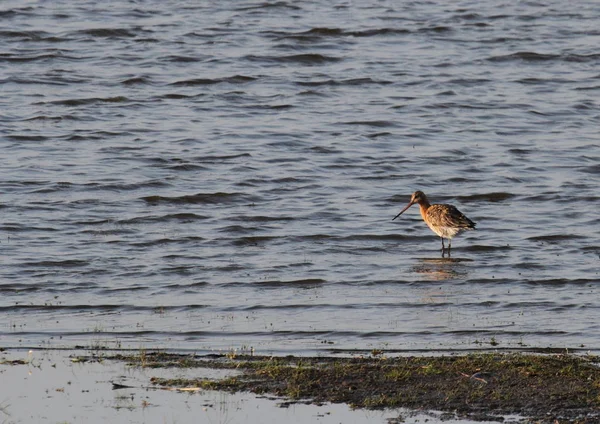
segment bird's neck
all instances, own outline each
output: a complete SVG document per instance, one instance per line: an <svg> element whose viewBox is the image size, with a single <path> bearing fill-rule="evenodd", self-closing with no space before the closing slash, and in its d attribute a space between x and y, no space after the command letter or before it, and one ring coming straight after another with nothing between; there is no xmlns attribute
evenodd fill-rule
<svg viewBox="0 0 600 424"><path fill-rule="evenodd" d="M420 213L423 219L426 220L427 210L430 206L430 203L426 200L421 200L423 201L419 202Z"/></svg>
<svg viewBox="0 0 600 424"><path fill-rule="evenodd" d="M425 211L431 206L428 200L426 199L422 199L419 203L420 209Z"/></svg>

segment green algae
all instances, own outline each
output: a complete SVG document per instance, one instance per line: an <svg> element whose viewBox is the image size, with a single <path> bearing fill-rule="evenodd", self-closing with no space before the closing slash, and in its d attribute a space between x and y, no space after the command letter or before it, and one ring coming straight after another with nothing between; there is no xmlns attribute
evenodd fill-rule
<svg viewBox="0 0 600 424"><path fill-rule="evenodd" d="M411 409L448 411L463 417L483 417L487 419L515 414L537 422L592 422L600 418L600 377L599 358L595 356L510 354L493 353L427 357L366 357L344 358L320 357L276 357L217 355L203 356L144 353L143 355L119 358L135 366L188 368L193 367L235 369L243 374L217 380L198 378L167 379L154 377L150 381L158 387L181 388L195 387L207 390L240 391L274 395L292 401L317 403L345 403L353 407L373 409L406 407Z"/></svg>

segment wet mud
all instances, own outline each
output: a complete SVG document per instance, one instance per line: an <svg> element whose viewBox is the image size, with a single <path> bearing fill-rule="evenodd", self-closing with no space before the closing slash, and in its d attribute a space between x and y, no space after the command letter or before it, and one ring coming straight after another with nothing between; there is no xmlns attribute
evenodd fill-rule
<svg viewBox="0 0 600 424"><path fill-rule="evenodd" d="M205 368L238 370L235 375L219 379L199 378L170 378L152 377L150 383L157 387L189 390L193 388L238 392L243 391L280 397L288 403L344 403L356 408L376 409L403 408L444 411L448 417L487 421L554 422L586 423L600 420L600 357L565 354L546 355L513 353L499 354L491 353L449 356L387 357L377 353L368 357L339 358L329 357L278 357L235 355L215 355L201 356L158 353L144 353L140 355L116 355L105 359L124 361L130 365L151 368Z"/></svg>

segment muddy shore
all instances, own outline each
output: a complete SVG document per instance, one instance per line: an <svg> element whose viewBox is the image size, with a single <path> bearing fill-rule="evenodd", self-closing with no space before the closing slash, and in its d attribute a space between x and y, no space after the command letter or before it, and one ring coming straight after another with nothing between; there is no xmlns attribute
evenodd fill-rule
<svg viewBox="0 0 600 424"><path fill-rule="evenodd" d="M534 354L498 354L494 353L423 357L386 357L383 352L365 357L340 358L336 357L274 357L227 354L202 356L171 354L156 352L143 352L130 355L119 354L103 357L102 361L123 361L130 366L148 369L167 368L187 369L200 368L237 370L236 374L222 378L151 377L150 381L153 386L187 391L196 389L267 394L283 398L287 404L301 403L322 404L329 402L347 404L354 408L378 409L397 408L409 408L413 410L436 410L445 412L447 417L486 421L559 422L598 422L600 418L600 358L596 356L561 354L544 355Z"/></svg>

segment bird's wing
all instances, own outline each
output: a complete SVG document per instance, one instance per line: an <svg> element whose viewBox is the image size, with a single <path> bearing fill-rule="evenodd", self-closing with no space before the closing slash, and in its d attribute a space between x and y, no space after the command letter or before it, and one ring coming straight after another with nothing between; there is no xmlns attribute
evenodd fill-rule
<svg viewBox="0 0 600 424"><path fill-rule="evenodd" d="M428 208L427 214L429 219L437 225L443 227L466 228L475 228L476 223L475 223L468 218L455 207L451 205L441 204L436 204Z"/></svg>

